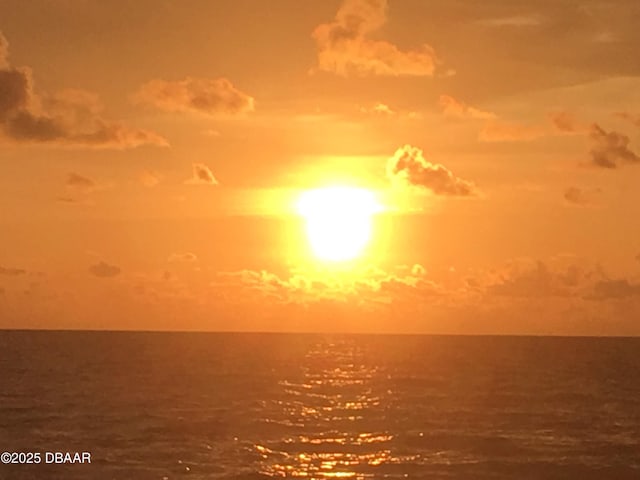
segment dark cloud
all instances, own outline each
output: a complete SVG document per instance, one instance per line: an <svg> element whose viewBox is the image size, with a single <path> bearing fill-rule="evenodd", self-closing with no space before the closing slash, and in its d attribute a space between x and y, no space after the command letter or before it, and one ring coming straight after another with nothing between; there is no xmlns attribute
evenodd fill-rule
<svg viewBox="0 0 640 480"><path fill-rule="evenodd" d="M23 275L27 273L27 271L23 269L17 268L8 268L0 266L0 275L14 276Z"/></svg>
<svg viewBox="0 0 640 480"><path fill-rule="evenodd" d="M548 268L543 262L537 262L535 268L527 270L516 272L507 277L503 277L500 282L490 285L487 289L488 293L501 296L520 297L553 296L561 294L564 290L559 290L555 284L553 275Z"/></svg>
<svg viewBox="0 0 640 480"><path fill-rule="evenodd" d="M541 260L534 263L513 268L501 275L499 279L487 286L487 293L498 296L515 297L550 297L557 296L562 297L572 295L589 277L593 276L593 272L586 272L580 267L572 265L563 270L552 269Z"/></svg>
<svg viewBox="0 0 640 480"><path fill-rule="evenodd" d="M218 183L211 170L205 164L199 163L194 163L192 167L193 171L192 177L186 181L187 184L202 185L217 185Z"/></svg>
<svg viewBox="0 0 640 480"><path fill-rule="evenodd" d="M9 142L16 143L48 144L102 148L131 148L147 144L167 146L166 140L151 131L131 128L102 119L96 112L94 96L88 93L74 90L63 92L57 95L41 98L34 93L31 71L27 68L18 68L10 66L7 61L8 44L0 33L0 137Z"/></svg>
<svg viewBox="0 0 640 480"><path fill-rule="evenodd" d="M444 115L452 117L480 119L495 119L496 115L491 112L481 110L471 106L462 101L456 99L448 95L441 95L439 98L439 104Z"/></svg>
<svg viewBox="0 0 640 480"><path fill-rule="evenodd" d="M591 293L584 298L594 300L598 300L621 299L633 296L640 296L640 284L633 284L627 279L618 279L614 280L603 280L596 282Z"/></svg>
<svg viewBox="0 0 640 480"><path fill-rule="evenodd" d="M370 34L380 29L386 23L387 0L345 0L340 7L333 22L319 25L312 34L318 49L318 69L345 76L352 75L368 75L366 74L393 76L411 75L416 76L429 76L433 75L437 61L436 55L431 47L426 45L414 50L404 51L387 41L368 38Z"/></svg>
<svg viewBox="0 0 640 480"><path fill-rule="evenodd" d="M67 179L65 184L70 187L79 188L85 190L89 190L93 189L96 185L94 181L89 178L73 172L68 174Z"/></svg>
<svg viewBox="0 0 640 480"><path fill-rule="evenodd" d="M623 120L627 121L636 126L640 127L640 115L632 114L628 112L616 112L614 115L619 118Z"/></svg>
<svg viewBox="0 0 640 480"><path fill-rule="evenodd" d="M635 283L628 278L610 279L599 265L587 267L573 264L565 268L552 267L541 261L532 263L528 262L506 269L499 277L486 286L486 292L490 295L521 298L538 298L561 297L590 300L614 300L640 296L640 283Z"/></svg>
<svg viewBox="0 0 640 480"><path fill-rule="evenodd" d="M601 189L584 189L577 187L570 187L565 190L563 197L570 204L580 206L589 206L593 204L594 198L597 194L601 193Z"/></svg>
<svg viewBox="0 0 640 480"><path fill-rule="evenodd" d="M475 194L475 188L473 184L457 177L443 165L430 163L424 159L422 149L409 145L405 145L397 150L387 163L387 176L392 182L407 185L411 185L427 189L438 195L471 196Z"/></svg>
<svg viewBox="0 0 640 480"><path fill-rule="evenodd" d="M105 188L105 185L100 185L92 179L75 172L70 172L67 176L64 185L65 189L64 193L56 197L57 201L66 203L81 204L91 204L89 197L94 192Z"/></svg>
<svg viewBox="0 0 640 480"><path fill-rule="evenodd" d="M89 272L97 277L102 278L107 278L114 277L120 274L121 270L119 267L107 264L103 260L97 264L93 265L89 267Z"/></svg>
<svg viewBox="0 0 640 480"><path fill-rule="evenodd" d="M565 111L561 111L557 112L549 113L549 119L557 131L563 133L583 133L587 130L587 126L578 121L573 115Z"/></svg>
<svg viewBox="0 0 640 480"><path fill-rule="evenodd" d="M589 138L593 144L590 152L592 163L599 167L613 169L625 164L636 164L640 163L640 157L629 148L630 141L628 136L614 131L607 132L595 122L591 127L589 134Z"/></svg>
<svg viewBox="0 0 640 480"><path fill-rule="evenodd" d="M9 69L8 67L0 69L0 122L3 124L9 120L11 116L19 112L27 107L30 99L31 83L29 70L23 69Z"/></svg>
<svg viewBox="0 0 640 480"><path fill-rule="evenodd" d="M6 67L8 64L8 42L0 30L0 68Z"/></svg>
<svg viewBox="0 0 640 480"><path fill-rule="evenodd" d="M199 259L198 258L194 253L188 252L184 252L186 253L173 253L168 257L168 261L171 262L195 262Z"/></svg>
<svg viewBox="0 0 640 480"><path fill-rule="evenodd" d="M167 81L159 79L153 80L143 85L135 96L137 100L165 111L174 112L193 112L210 115L227 114L236 114L254 111L254 99L250 96L233 86L227 78L211 79L194 78L188 77L179 81Z"/></svg>
<svg viewBox="0 0 640 480"><path fill-rule="evenodd" d="M527 15L516 15L507 17L491 18L478 21L478 23L484 26L500 28L507 27L519 28L524 27L535 27L540 25L543 23L540 15L534 14Z"/></svg>

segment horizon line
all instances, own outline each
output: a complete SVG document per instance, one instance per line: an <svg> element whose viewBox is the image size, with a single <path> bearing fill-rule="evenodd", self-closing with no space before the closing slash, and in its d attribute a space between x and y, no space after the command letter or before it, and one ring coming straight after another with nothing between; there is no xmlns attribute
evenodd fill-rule
<svg viewBox="0 0 640 480"><path fill-rule="evenodd" d="M253 331L229 330L164 330L126 329L96 329L74 328L8 328L0 327L0 333L9 332L76 333L143 333L166 334L176 333L181 334L220 334L243 335L311 335L362 336L393 336L416 337L420 336L431 337L494 337L519 338L617 338L640 339L640 335L626 335L558 334L549 333L545 334L527 333L440 333L418 332L375 332L303 331L263 331L257 330Z"/></svg>

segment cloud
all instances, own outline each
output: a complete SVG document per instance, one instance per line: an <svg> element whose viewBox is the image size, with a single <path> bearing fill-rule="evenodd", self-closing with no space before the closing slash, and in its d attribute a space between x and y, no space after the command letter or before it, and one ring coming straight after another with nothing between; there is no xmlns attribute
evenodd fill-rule
<svg viewBox="0 0 640 480"><path fill-rule="evenodd" d="M397 113L387 105L383 103L378 103L369 108L365 107L360 108L361 113L373 115L386 116L392 116Z"/></svg>
<svg viewBox="0 0 640 480"><path fill-rule="evenodd" d="M542 261L523 261L514 263L486 286L486 293L497 296L526 298L541 297L565 297L574 296L584 289L591 279L599 273L574 265L569 265L564 269L556 267L552 268Z"/></svg>
<svg viewBox="0 0 640 480"><path fill-rule="evenodd" d="M64 203L85 204L90 205L89 196L94 192L107 188L107 185L102 185L90 178L75 172L70 172L67 176L64 185L65 192L58 196L57 200Z"/></svg>
<svg viewBox="0 0 640 480"><path fill-rule="evenodd" d="M9 55L8 46L8 42L0 30L0 68L6 68L8 65L8 53Z"/></svg>
<svg viewBox="0 0 640 480"><path fill-rule="evenodd" d="M217 180L214 176L211 170L205 164L199 163L193 163L192 167L193 169L193 176L184 183L195 185L218 185L219 182Z"/></svg>
<svg viewBox="0 0 640 480"><path fill-rule="evenodd" d="M569 112L563 111L549 113L549 119L556 130L562 133L583 133L588 130L588 127L575 119Z"/></svg>
<svg viewBox="0 0 640 480"><path fill-rule="evenodd" d="M87 192L93 190L96 186L95 182L89 178L73 172L68 174L65 184L68 187L81 190Z"/></svg>
<svg viewBox="0 0 640 480"><path fill-rule="evenodd" d="M640 115L630 114L632 113L626 112L617 112L613 115L632 124L636 126L640 127Z"/></svg>
<svg viewBox="0 0 640 480"><path fill-rule="evenodd" d="M186 77L186 79L177 81L167 81L159 79L152 80L142 86L135 96L136 100L153 106L161 110L172 112L192 112L209 115L230 114L236 114L254 111L254 98L234 87L230 81L225 78L211 79Z"/></svg>
<svg viewBox="0 0 640 480"><path fill-rule="evenodd" d="M199 259L198 258L194 253L188 252L184 252L186 253L173 253L168 257L167 261L172 263L175 262L195 262Z"/></svg>
<svg viewBox="0 0 640 480"><path fill-rule="evenodd" d="M405 145L397 150L387 163L387 176L392 182L404 185L410 185L427 189L438 195L465 196L471 196L476 194L475 188L473 184L457 177L443 165L430 163L424 159L422 149L409 145Z"/></svg>
<svg viewBox="0 0 640 480"><path fill-rule="evenodd" d="M520 15L488 19L477 22L485 26L492 27L530 27L539 26L542 22L540 15L531 14L529 15Z"/></svg>
<svg viewBox="0 0 640 480"><path fill-rule="evenodd" d="M471 106L448 95L441 95L439 99L439 104L444 115L447 116L461 118L486 119L495 119L496 117L495 113L480 110Z"/></svg>
<svg viewBox="0 0 640 480"><path fill-rule="evenodd" d="M215 129L208 129L204 131L203 130L203 135L210 137L219 137L221 136L221 132Z"/></svg>
<svg viewBox="0 0 640 480"><path fill-rule="evenodd" d="M376 31L386 23L387 0L345 0L340 7L333 22L319 25L312 34L318 49L318 69L344 76L354 75L358 76L373 75L396 76L432 76L438 62L434 50L427 44L418 49L403 51L393 44L383 40L375 40L368 38L369 34Z"/></svg>
<svg viewBox="0 0 640 480"><path fill-rule="evenodd" d="M508 277L504 277L497 283L491 285L487 288L487 292L494 295L517 297L546 296L564 295L564 290L559 288L555 283L553 274L544 263L539 261L533 269L515 272L511 273Z"/></svg>
<svg viewBox="0 0 640 480"><path fill-rule="evenodd" d="M387 104L379 102L369 106L364 106L359 109L360 113L369 117L386 118L384 119L393 118L411 120L421 119L422 115L418 112L409 110L401 110L393 108Z"/></svg>
<svg viewBox="0 0 640 480"><path fill-rule="evenodd" d="M26 270L18 268L9 268L0 266L0 275L15 276L23 275L27 273ZM1 37L0 39L0 48L1 46Z"/></svg>
<svg viewBox="0 0 640 480"><path fill-rule="evenodd" d="M570 187L565 190L563 197L570 204L580 206L588 206L592 205L594 200L594 196L602 192L600 189L594 189L588 190L577 187Z"/></svg>
<svg viewBox="0 0 640 480"><path fill-rule="evenodd" d="M614 169L623 164L636 164L640 163L640 157L629 148L629 137L623 134L613 131L608 132L595 123L590 127L589 138L593 144L590 152L592 163L598 167Z"/></svg>
<svg viewBox="0 0 640 480"><path fill-rule="evenodd" d="M596 122L589 125L576 120L569 112L562 111L550 114L549 118L557 131L563 133L585 133L591 143L590 155L592 164L602 168L614 169L625 164L640 164L640 157L629 148L630 139L627 135L614 131L606 131ZM615 116L632 123L640 125L640 118L625 112L617 112Z"/></svg>
<svg viewBox="0 0 640 480"><path fill-rule="evenodd" d="M61 195L57 197L56 196L56 200L60 202L65 203L74 204L83 203L82 201L78 199L71 196L65 195Z"/></svg>
<svg viewBox="0 0 640 480"><path fill-rule="evenodd" d="M374 308L388 304L398 305L402 304L414 306L423 299L429 299L430 303L434 304L434 297L439 297L444 300L445 292L434 280L428 278L424 268L418 264L409 269L397 266L387 270L372 267L350 270L348 274L327 275L324 271L305 270L293 271L284 276L267 271L244 270L233 272L219 272L211 284L220 296L226 296L225 292L229 292L234 301L245 301L252 297L267 298L282 304L317 305L327 302L347 303L357 307Z"/></svg>
<svg viewBox="0 0 640 480"><path fill-rule="evenodd" d="M98 113L97 98L92 94L76 90L68 90L52 96L40 97L34 93L31 70L27 68L16 68L9 65L7 61L8 45L5 38L0 36L0 135L6 142L20 144L41 144L125 149L145 145L168 146L166 140L154 132L132 128L116 123L106 121Z"/></svg>
<svg viewBox="0 0 640 480"><path fill-rule="evenodd" d="M486 124L479 134L479 140L487 142L522 141L527 141L536 139L542 137L546 134L545 129L540 126L534 125L526 125L514 123L508 123L497 121L491 121Z"/></svg>
<svg viewBox="0 0 640 480"><path fill-rule="evenodd" d="M158 172L149 170L143 170L139 175L139 179L143 186L150 188L157 186L161 182L162 176Z"/></svg>
<svg viewBox="0 0 640 480"><path fill-rule="evenodd" d="M621 299L633 296L640 295L640 284L633 284L627 279L619 279L611 280L609 279L596 282L591 293L585 297L585 299L594 300L598 300Z"/></svg>
<svg viewBox="0 0 640 480"><path fill-rule="evenodd" d="M119 267L107 264L103 260L97 264L93 265L89 267L89 272L95 276L101 278L108 278L117 276L121 273L121 269Z"/></svg>

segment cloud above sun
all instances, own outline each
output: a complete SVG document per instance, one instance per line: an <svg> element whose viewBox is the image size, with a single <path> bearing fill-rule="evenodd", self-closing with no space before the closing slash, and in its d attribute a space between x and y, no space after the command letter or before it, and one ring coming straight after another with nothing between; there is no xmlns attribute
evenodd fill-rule
<svg viewBox="0 0 640 480"><path fill-rule="evenodd" d="M27 273L25 269L19 268L13 268L0 266L0 275L14 276L23 275Z"/></svg>
<svg viewBox="0 0 640 480"><path fill-rule="evenodd" d="M461 118L486 119L494 119L497 117L494 113L478 109L467 104L448 95L442 94L439 99L439 104L444 115L447 116Z"/></svg>
<svg viewBox="0 0 640 480"><path fill-rule="evenodd" d="M8 67L8 53L9 55L8 46L8 41L0 31L0 68L4 68Z"/></svg>
<svg viewBox="0 0 640 480"><path fill-rule="evenodd" d="M98 263L90 266L88 270L93 275L99 278L111 278L116 276L121 273L121 269L115 265L111 265L103 261Z"/></svg>
<svg viewBox="0 0 640 480"><path fill-rule="evenodd" d="M370 75L393 76L432 76L438 62L434 50L427 44L412 50L402 50L394 44L384 40L371 39L370 35L380 29L387 22L387 0L345 0L340 7L333 21L319 25L312 34L318 48L318 69L344 76L361 76Z"/></svg>
<svg viewBox="0 0 640 480"><path fill-rule="evenodd" d="M472 196L477 194L474 184L455 175L451 171L441 164L434 164L426 160L421 149L409 145L405 145L397 150L387 163L387 176L395 185L412 186L428 190L437 195L460 196Z"/></svg>
<svg viewBox="0 0 640 480"><path fill-rule="evenodd" d="M604 168L614 169L624 165L640 164L640 157L633 151L629 147L630 140L628 136L614 131L607 131L597 124L593 124L589 132L589 138L592 143L592 147L590 151L591 160L594 165Z"/></svg>
<svg viewBox="0 0 640 480"><path fill-rule="evenodd" d="M168 112L189 112L213 116L223 114L237 114L250 112L254 110L254 98L238 89L227 78L210 79L188 77L183 80L171 81L159 79L152 80L143 85L134 97L139 101Z"/></svg>
<svg viewBox="0 0 640 480"><path fill-rule="evenodd" d="M218 181L209 167L202 163L193 163L192 168L192 177L185 181L186 184L197 185L212 185L210 186L218 185Z"/></svg>
<svg viewBox="0 0 640 480"><path fill-rule="evenodd" d="M119 123L106 120L100 114L101 107L95 95L79 90L68 90L52 95L39 95L35 93L31 70L26 67L12 67L8 61L8 43L0 32L0 140L11 144L40 144L64 146L123 149L146 145L167 146L167 140L152 131L129 127Z"/></svg>
<svg viewBox="0 0 640 480"><path fill-rule="evenodd" d="M567 203L571 205L580 206L592 206L594 202L596 196L601 193L601 189L587 189L576 187L570 187L565 190L564 194L564 198Z"/></svg>

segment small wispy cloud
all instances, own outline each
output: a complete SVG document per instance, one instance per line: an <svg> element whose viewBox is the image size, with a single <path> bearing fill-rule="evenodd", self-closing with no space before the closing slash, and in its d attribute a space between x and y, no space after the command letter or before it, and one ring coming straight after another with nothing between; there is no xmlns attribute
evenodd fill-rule
<svg viewBox="0 0 640 480"><path fill-rule="evenodd" d="M180 253L173 253L168 257L167 261L171 263L180 262L185 262L189 263L196 262L198 259L197 255L191 252L184 252Z"/></svg>
<svg viewBox="0 0 640 480"><path fill-rule="evenodd" d="M192 167L193 171L192 173L192 177L185 181L186 184L195 185L212 185L210 186L218 185L219 183L213 174L209 167L202 163L193 163Z"/></svg>
<svg viewBox="0 0 640 480"><path fill-rule="evenodd" d="M143 85L134 96L135 100L155 107L161 110L171 112L190 112L214 116L222 114L238 114L254 111L254 98L238 89L227 78L208 79L187 77L185 80L170 81L158 79L152 80Z"/></svg>
<svg viewBox="0 0 640 480"><path fill-rule="evenodd" d="M497 118L497 114L490 112L481 110L471 106L460 100L458 100L448 95L441 95L439 98L439 105L442 111L445 116L461 118L468 118L488 120Z"/></svg>
<svg viewBox="0 0 640 480"><path fill-rule="evenodd" d="M568 204L582 207L593 206L597 196L602 193L601 189L588 189L577 187L569 187L564 191L563 198Z"/></svg>
<svg viewBox="0 0 640 480"><path fill-rule="evenodd" d="M543 18L537 14L525 14L521 15L517 15L504 17L500 17L481 20L476 22L484 26L491 27L535 27L541 25L543 22Z"/></svg>
<svg viewBox="0 0 640 480"><path fill-rule="evenodd" d="M121 273L121 269L117 266L108 264L103 261L98 263L90 266L88 270L91 274L99 278L111 278L116 276Z"/></svg>

